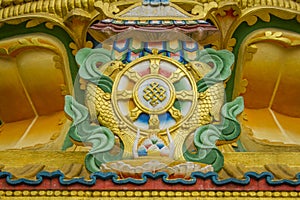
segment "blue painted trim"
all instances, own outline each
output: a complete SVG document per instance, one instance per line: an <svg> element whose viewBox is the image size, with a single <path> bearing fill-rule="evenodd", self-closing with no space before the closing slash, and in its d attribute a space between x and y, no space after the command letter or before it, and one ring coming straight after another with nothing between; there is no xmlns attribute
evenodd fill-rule
<svg viewBox="0 0 300 200"><path fill-rule="evenodd" d="M182 45L183 49L189 52L193 52L199 49L198 44L199 43L194 42L194 46L195 45L193 48L189 48L186 46L186 42L182 41Z"/></svg>
<svg viewBox="0 0 300 200"><path fill-rule="evenodd" d="M167 42L165 41L161 41L162 45L162 49L159 49L158 54L162 53L163 52L167 51ZM152 49L154 48L149 48L149 43L152 43L150 42L144 42L144 50L147 52L152 54Z"/></svg>
<svg viewBox="0 0 300 200"><path fill-rule="evenodd" d="M129 45L129 41L127 38L124 46L124 47L119 48L117 45L117 42L119 41L114 41L113 46L113 50L115 50L119 52L122 52L126 50L126 48L127 50Z"/></svg>
<svg viewBox="0 0 300 200"><path fill-rule="evenodd" d="M118 179L117 174L111 172L107 173L97 172L90 175L91 180L85 180L83 177L79 178L74 178L70 180L66 180L64 174L58 170L53 172L48 172L44 171L40 172L36 175L36 180L31 180L24 178L18 179L14 179L11 173L7 172L0 172L0 179L6 178L6 182L11 185L25 184L34 186L38 185L42 183L44 179L49 179L58 178L61 185L65 185L80 184L87 186L91 186L96 184L97 179L104 180L110 180L116 184L127 184L129 183L139 185L144 184L150 179L162 179L164 183L169 184L176 184L191 185L196 184L198 179L202 179L205 180L210 179L215 185L220 186L228 184L235 184L239 185L244 186L249 184L251 179L257 179L255 180L265 179L267 184L271 186L278 186L284 184L295 186L300 185L300 171L296 176L297 180L295 181L283 179L284 180L274 180L274 175L269 172L264 172L259 174L255 172L248 172L244 174L245 179L240 179L230 178L222 180L218 180L218 174L214 172L210 172L205 174L201 172L193 172L191 175L191 179L168 179L168 174L164 172L158 172L154 174L150 172L143 173L141 179L135 179L131 178L123 179Z"/></svg>

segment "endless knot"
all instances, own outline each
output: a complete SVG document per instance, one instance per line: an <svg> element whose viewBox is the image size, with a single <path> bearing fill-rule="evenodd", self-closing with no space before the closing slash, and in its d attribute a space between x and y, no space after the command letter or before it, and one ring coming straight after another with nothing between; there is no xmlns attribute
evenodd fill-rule
<svg viewBox="0 0 300 200"><path fill-rule="evenodd" d="M144 93L143 97L146 101L150 101L150 104L154 107L160 103L158 102L162 102L166 97L165 93L166 91L165 89L156 82L153 82L143 90L145 94Z"/></svg>

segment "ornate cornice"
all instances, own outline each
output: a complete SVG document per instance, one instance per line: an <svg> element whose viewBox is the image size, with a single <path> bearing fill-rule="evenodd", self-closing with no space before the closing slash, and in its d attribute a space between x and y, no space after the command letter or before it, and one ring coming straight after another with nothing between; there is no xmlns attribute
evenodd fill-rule
<svg viewBox="0 0 300 200"><path fill-rule="evenodd" d="M204 0L191 0L187 1L175 0L170 0L169 8L179 13L179 16L171 16L173 12L168 16L139 16L135 17L132 13L134 9L140 8L140 11L151 6L143 6L141 0L133 0L129 1L125 0L118 1L80 0L73 1L63 0L19 0L15 1L7 0L0 0L0 28L4 23L13 24L18 24L27 21L26 28L30 28L43 23L50 29L54 26L58 26L64 29L71 37L74 41L73 49L78 49L91 44L86 44L86 33L89 26L97 19L109 18L123 20L147 20L151 19L170 20L189 20L210 19L217 27L221 31L222 37L221 41L215 42L214 46L218 49L225 48L231 50L235 44L235 40L232 36L235 29L243 22L247 22L250 27L256 23L258 19L269 22L271 14L285 20L296 18L300 22L300 5L299 1L285 0L277 0L273 1L261 0L257 1L251 0L242 0L232 1L218 0L214 1Z"/></svg>
<svg viewBox="0 0 300 200"><path fill-rule="evenodd" d="M7 0L2 0L0 3L0 19L6 19L14 17L27 15L40 13L44 13L53 14L53 15L63 19L70 15L76 15L76 11L85 12L87 16L94 10L94 6L95 0L78 0L74 1L60 0L19 0L15 1ZM80 14L83 15L83 13Z"/></svg>
<svg viewBox="0 0 300 200"><path fill-rule="evenodd" d="M129 18L127 17L121 17L121 15L134 8L142 5L142 1L138 0L125 1L127 0L116 1L82 0L71 1L63 0L19 0L15 1L7 0L0 0L0 21L4 21L8 19L12 19L20 16L24 17L29 16L33 17L32 14L37 14L46 13L52 15L47 17L55 17L59 19L64 20L72 16L80 16L86 18L93 18L96 9L101 13L103 12L107 17L114 18ZM209 1L210 0L202 1L193 0L187 1L171 0L170 5L187 15L187 18L200 19L205 19L211 10L217 10L225 6L232 5L237 6L239 10L245 11L260 8L269 8L286 9L292 11L300 11L300 5L299 1L285 0L279 0L271 1L261 0L257 1L251 0L247 0L227 1L223 0Z"/></svg>

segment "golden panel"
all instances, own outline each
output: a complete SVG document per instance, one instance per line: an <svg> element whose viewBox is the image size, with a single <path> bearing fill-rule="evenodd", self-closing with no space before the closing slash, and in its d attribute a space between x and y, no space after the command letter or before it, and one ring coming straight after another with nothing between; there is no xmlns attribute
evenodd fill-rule
<svg viewBox="0 0 300 200"><path fill-rule="evenodd" d="M17 143L22 137L30 125L31 125L34 118L32 118L30 119L17 121L6 123L2 126L0 128L0 150L2 150L14 148Z"/></svg>
<svg viewBox="0 0 300 200"><path fill-rule="evenodd" d="M48 50L40 49L37 50L33 49L29 50L23 51L16 56L18 68L19 73L25 87L31 100L38 115L46 115L55 112L63 110L64 104L64 97L61 90L61 85L65 85L64 77L62 73L62 70L55 67L55 61L52 59L57 55L53 52ZM39 78L32 78L37 77Z"/></svg>
<svg viewBox="0 0 300 200"><path fill-rule="evenodd" d="M72 82L69 69L67 56L63 45L54 37L43 34L31 34L5 39L0 42L0 69L1 73L0 86L0 92L3 94L0 99L0 118L4 123L1 128L0 133L0 149L25 148L43 148L43 145L48 144L49 149L53 147L47 143L51 143L61 135L67 133L64 128L66 120L63 112L64 102L64 95L69 94L72 87ZM59 142L61 146L63 142ZM59 149L62 147L54 147Z"/></svg>
<svg viewBox="0 0 300 200"><path fill-rule="evenodd" d="M298 67L300 63L298 58L300 54L300 37L298 34L278 29L266 29L256 31L249 35L242 45L239 55L237 66L237 73L235 79L236 83L238 83L234 89L234 97L242 93L245 103L245 109L244 113L243 124L252 130L244 129L241 139L247 150L252 151L288 151L300 149L299 129L300 115L300 105L298 100L300 96L299 92L300 86ZM243 83L244 88L240 87ZM270 149L269 145L273 146Z"/></svg>
<svg viewBox="0 0 300 200"><path fill-rule="evenodd" d="M28 98L28 94L26 90L24 90L24 86L19 74L17 65L15 57L0 57L0 76L1 74L0 82L0 95L1 93L0 100L0 118L3 122L7 123L32 118L34 118L35 114L32 108L31 103ZM9 95L9 98L6 96Z"/></svg>
<svg viewBox="0 0 300 200"><path fill-rule="evenodd" d="M278 81L278 85L277 89L272 105L273 110L286 115L299 118L300 116L300 105L299 101L300 97L300 68L299 70L300 62L299 56L300 54L300 44L299 46L286 49L284 49L284 53L281 54L282 63L281 68L282 66L280 77ZM299 39L300 41L300 34Z"/></svg>
<svg viewBox="0 0 300 200"><path fill-rule="evenodd" d="M276 82L279 76L284 60L282 60L282 54L284 53L284 49L275 44L265 42L263 43L256 44L257 48L257 52L253 55L253 59L251 61L247 61L243 63L243 79L247 79L248 83L246 91L244 95L245 107L254 109L265 108L269 107L276 86Z"/></svg>

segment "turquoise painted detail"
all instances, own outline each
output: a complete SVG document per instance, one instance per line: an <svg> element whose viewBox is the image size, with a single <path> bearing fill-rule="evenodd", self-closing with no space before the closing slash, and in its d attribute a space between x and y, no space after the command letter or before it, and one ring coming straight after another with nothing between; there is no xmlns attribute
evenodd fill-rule
<svg viewBox="0 0 300 200"><path fill-rule="evenodd" d="M67 95L65 98L65 107L64 109L66 114L72 118L73 122L72 126L71 126L69 135L73 140L87 144L91 144L92 148L87 155L85 160L86 166L89 171L94 172L99 171L99 166L103 163L114 160L120 159L120 156L114 156L110 155L109 151L114 147L114 134L108 128L97 125L90 125L89 118L88 109L84 106L80 104L71 96Z"/></svg>
<svg viewBox="0 0 300 200"><path fill-rule="evenodd" d="M112 91L113 82L110 77L104 75L100 72L99 68L115 59L113 54L112 52L102 48L91 49L87 48L84 48L79 50L75 57L77 62L80 66L79 71L78 73L80 77L86 80L95 84L103 90L104 92L111 93Z"/></svg>
<svg viewBox="0 0 300 200"><path fill-rule="evenodd" d="M212 70L208 73L200 80L197 82L197 86L198 92L203 92L209 88L211 86L219 82L221 82L225 80L230 76L231 72L231 65L233 64L234 60L234 56L230 51L226 50L219 50L217 51L213 49L208 48L204 50L201 50L199 58L199 61L203 62L211 66Z"/></svg>
<svg viewBox="0 0 300 200"><path fill-rule="evenodd" d="M37 186L42 184L44 180L55 180L57 179L60 185L65 186L76 184L79 184L83 186L92 186L97 184L97 180L106 180L116 184L129 184L142 185L147 183L149 179L152 180L161 180L167 184L175 184L192 185L196 184L201 180L211 180L214 185L221 186L225 186L228 184L234 184L238 186L243 186L251 184L251 182L258 182L264 180L268 185L273 186L300 186L300 173L297 173L294 180L284 179L276 179L274 175L270 172L264 172L260 173L252 172L246 172L242 179L234 178L220 179L217 173L213 172L204 173L200 172L193 172L190 179L180 179L178 178L174 179L170 178L166 172L156 172L158 173L147 172L143 173L141 179L125 178L127 179L120 179L117 174L112 172L106 173L100 172L96 172L91 175L89 180L87 180L83 177L68 179L65 178L65 174L59 170L52 172L44 171L38 172L35 179L30 179L24 178L16 179L11 173L4 171L0 171L0 176L0 181L11 185L20 185L20 184L33 186ZM1 179L5 179L3 181Z"/></svg>
<svg viewBox="0 0 300 200"><path fill-rule="evenodd" d="M244 108L243 97L237 97L233 102L229 102L224 105L221 110L222 120L220 124L210 124L200 127L195 131L194 136L194 144L198 151L194 153L187 151L186 145L183 148L184 156L186 160L195 162L199 162L208 164L212 165L215 171L219 171L223 167L224 159L222 153L218 150L216 146L216 142L221 140L230 141L236 139L239 135L241 130L240 125L236 118L236 116L242 112Z"/></svg>
<svg viewBox="0 0 300 200"><path fill-rule="evenodd" d="M239 123L237 119L236 118L244 109L244 104L243 97L239 96L241 97L237 97L234 101L226 103L222 108L221 113L223 121L218 125L216 125L218 128L222 133L221 137L218 140L229 141L236 139L239 135L241 131L241 128Z"/></svg>
<svg viewBox="0 0 300 200"><path fill-rule="evenodd" d="M164 5L169 5L169 0L143 0L143 5L149 5L150 4L152 6L157 6L161 4Z"/></svg>

